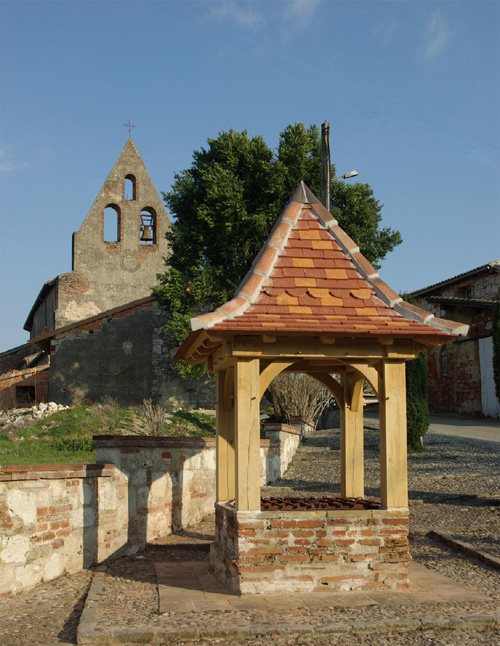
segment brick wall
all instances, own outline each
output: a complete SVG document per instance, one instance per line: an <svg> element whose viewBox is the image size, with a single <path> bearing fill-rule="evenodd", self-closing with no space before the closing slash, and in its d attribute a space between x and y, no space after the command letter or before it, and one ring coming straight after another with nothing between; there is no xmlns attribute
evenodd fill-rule
<svg viewBox="0 0 500 646"><path fill-rule="evenodd" d="M111 465L60 465L56 466L0 466L0 599L37 584L57 577L66 572L74 572L95 562L97 555L96 522L100 484L112 477L113 469Z"/></svg>
<svg viewBox="0 0 500 646"><path fill-rule="evenodd" d="M216 538L211 547L211 563L218 578L237 594L279 592L295 592L330 589L340 591L348 590L403 589L408 587L408 572L410 559L408 539L408 510L335 511L285 512L237 512L231 504L223 503L216 506Z"/></svg>
<svg viewBox="0 0 500 646"><path fill-rule="evenodd" d="M30 406L33 404L27 402L16 402L16 386L26 386L34 388L36 403L49 401L49 383L50 375L48 366L40 368L30 368L8 372L0 377L0 406L3 410L15 407Z"/></svg>
<svg viewBox="0 0 500 646"><path fill-rule="evenodd" d="M470 299L497 300L500 286L500 273L486 271L482 274L462 279L449 285L438 286L424 295L417 297L418 304L438 317L464 322L469 325L468 338L448 342L444 346L432 348L427 351L428 359L428 391L430 408L437 411L441 410L470 415L482 415L482 392L479 350L479 338L492 336L493 320L493 309L490 303L481 307L468 305L466 299L461 302L428 302L427 297L461 298L464 288L470 289Z"/></svg>

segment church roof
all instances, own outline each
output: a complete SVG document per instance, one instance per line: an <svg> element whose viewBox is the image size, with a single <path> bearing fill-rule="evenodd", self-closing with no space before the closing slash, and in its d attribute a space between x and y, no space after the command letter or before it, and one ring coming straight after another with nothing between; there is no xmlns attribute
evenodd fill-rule
<svg viewBox="0 0 500 646"><path fill-rule="evenodd" d="M437 337L466 334L468 326L448 320L438 319L428 312L407 303L381 280L377 272L360 252L358 246L340 227L337 222L302 181L276 223L269 238L256 258L250 270L238 288L233 299L213 312L190 319L193 331L201 329L239 333L260 333L329 334L335 336L374 337Z"/></svg>

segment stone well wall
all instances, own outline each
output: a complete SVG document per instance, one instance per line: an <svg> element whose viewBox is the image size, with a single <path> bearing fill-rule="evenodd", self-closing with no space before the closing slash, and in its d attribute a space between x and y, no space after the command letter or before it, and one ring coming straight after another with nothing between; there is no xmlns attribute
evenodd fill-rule
<svg viewBox="0 0 500 646"><path fill-rule="evenodd" d="M237 512L232 504L222 503L216 506L216 536L211 548L211 563L218 578L237 594L287 592L303 592L317 590L343 590L407 589L410 557L408 539L408 509L381 510Z"/></svg>

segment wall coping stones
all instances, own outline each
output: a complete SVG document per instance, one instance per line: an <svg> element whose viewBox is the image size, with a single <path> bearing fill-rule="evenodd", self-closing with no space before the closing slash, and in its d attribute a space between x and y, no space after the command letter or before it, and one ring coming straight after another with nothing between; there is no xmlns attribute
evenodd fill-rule
<svg viewBox="0 0 500 646"><path fill-rule="evenodd" d="M217 446L215 437L185 437L139 436L132 435L128 436L118 435L97 435L93 437L94 447L129 448L191 448L196 449L213 447Z"/></svg>
<svg viewBox="0 0 500 646"><path fill-rule="evenodd" d="M275 432L277 431L294 435L301 435L301 430L294 426L283 423L277 422L264 422L263 426L266 433L269 432Z"/></svg>
<svg viewBox="0 0 500 646"><path fill-rule="evenodd" d="M350 518L377 518L381 517L385 518L389 515L394 517L395 519L408 517L409 512L409 508L383 508L371 510L298 510L289 511L285 510L269 511L237 511L233 503L227 502L218 502L217 506L223 507L227 511L236 517L238 521L266 519L275 519L278 517L286 519L308 519L309 517L322 518L344 518L347 516Z"/></svg>
<svg viewBox="0 0 500 646"><path fill-rule="evenodd" d="M23 480L52 479L83 478L102 477L113 477L115 466L112 464L63 464L61 465L8 465L0 466L0 482Z"/></svg>

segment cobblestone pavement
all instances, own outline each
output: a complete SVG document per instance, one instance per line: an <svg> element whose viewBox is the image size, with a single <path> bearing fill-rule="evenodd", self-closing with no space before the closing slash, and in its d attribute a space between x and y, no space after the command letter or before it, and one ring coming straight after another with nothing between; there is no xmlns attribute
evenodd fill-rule
<svg viewBox="0 0 500 646"><path fill-rule="evenodd" d="M213 534L213 517L205 520L201 525L166 540L166 545L149 547L144 556L120 559L110 563L105 578L105 596L109 603L100 604L98 611L99 626L104 630L111 627L132 628L164 626L201 630L227 626L273 626L289 623L316 631L305 634L284 633L195 640L196 646L207 646L211 644L261 646L310 645L322 646L340 644L344 646L376 646L399 644L413 646L459 646L500 645L500 629L478 625L478 630L433 628L405 633L384 633L368 631L366 635L333 635L320 632L332 623L402 620L428 616L440 618L500 613L500 572L425 536L430 529L437 527L494 555L500 556L500 452L476 442L432 434L426 441L427 452L409 455L409 477L411 530L410 539L413 558L453 580L480 590L489 600L476 601L472 592L470 600L440 604L429 602L417 606L391 604L360 608L338 607L315 611L300 609L268 612L263 610L240 611L236 614L212 612L159 615L154 561L208 559L207 545ZM0 603L0 644L7 646L32 646L46 644L76 643L76 628L92 573L86 572L65 576ZM263 489L263 495L316 495L338 493L340 489L339 456L340 448L338 431L317 431L301 447L283 481ZM378 497L378 445L375 421L368 420L365 439L366 463L365 472L366 496ZM194 643L180 640L175 644Z"/></svg>

